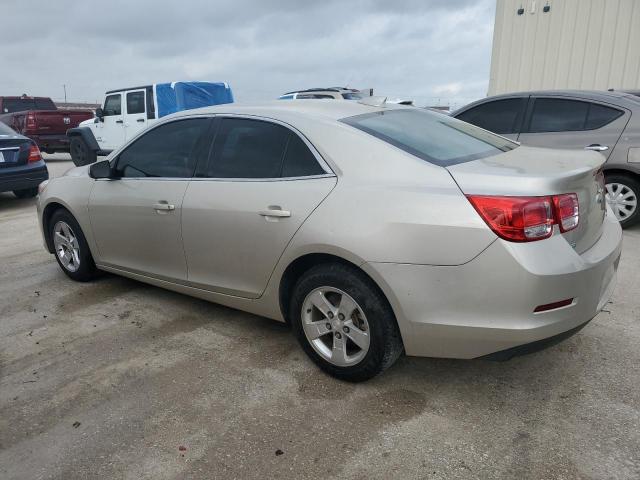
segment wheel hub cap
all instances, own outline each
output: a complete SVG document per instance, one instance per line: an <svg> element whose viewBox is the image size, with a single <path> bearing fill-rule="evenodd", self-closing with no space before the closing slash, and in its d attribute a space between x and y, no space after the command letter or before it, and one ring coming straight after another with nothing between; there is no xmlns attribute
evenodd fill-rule
<svg viewBox="0 0 640 480"><path fill-rule="evenodd" d="M76 235L68 224L64 221L60 221L55 224L53 238L55 252L62 266L70 272L76 272L80 266L79 251L79 244Z"/></svg>
<svg viewBox="0 0 640 480"><path fill-rule="evenodd" d="M634 214L637 208L638 200L633 190L621 183L610 183L606 185L606 198L608 203L619 221L622 221L628 218Z"/></svg>
<svg viewBox="0 0 640 480"><path fill-rule="evenodd" d="M350 366L359 363L366 355L369 349L370 341L369 325L362 309L353 298L341 290L336 288L326 286L317 288L310 292L304 300L302 310L302 324L305 335L312 347L323 359L336 366Z"/></svg>

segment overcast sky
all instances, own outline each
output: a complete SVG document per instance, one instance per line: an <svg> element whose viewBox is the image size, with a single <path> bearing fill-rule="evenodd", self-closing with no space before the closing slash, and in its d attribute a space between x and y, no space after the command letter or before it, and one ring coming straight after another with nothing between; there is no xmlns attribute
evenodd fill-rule
<svg viewBox="0 0 640 480"><path fill-rule="evenodd" d="M63 99L63 84L67 84L67 98L76 101L101 101L104 90L160 82L184 80L226 81L230 84L238 101L273 99L285 91L309 87L346 85L357 88L373 87L378 94L415 99L418 104L461 104L485 96L488 84L495 0L354 0L350 1L264 0L183 0L179 1L145 0L74 1L68 0L0 0L3 21L0 36L0 95L28 94Z"/></svg>

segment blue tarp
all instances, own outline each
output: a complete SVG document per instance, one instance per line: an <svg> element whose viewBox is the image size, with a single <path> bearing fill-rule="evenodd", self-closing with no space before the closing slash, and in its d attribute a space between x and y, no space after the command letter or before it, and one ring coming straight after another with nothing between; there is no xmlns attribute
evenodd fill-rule
<svg viewBox="0 0 640 480"><path fill-rule="evenodd" d="M226 83L196 82L175 82L171 83L156 84L157 110L158 118L180 111L215 105L231 103L234 101L231 89Z"/></svg>

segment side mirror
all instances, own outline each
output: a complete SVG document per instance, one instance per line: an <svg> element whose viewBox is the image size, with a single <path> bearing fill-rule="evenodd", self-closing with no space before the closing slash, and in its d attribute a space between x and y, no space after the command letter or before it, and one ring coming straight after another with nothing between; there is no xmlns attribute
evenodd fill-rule
<svg viewBox="0 0 640 480"><path fill-rule="evenodd" d="M104 113L103 109L101 107L97 107L99 108L96 108L95 113L96 117L101 121L103 121Z"/></svg>
<svg viewBox="0 0 640 480"><path fill-rule="evenodd" d="M105 160L92 164L89 169L89 176L94 179L106 179L115 178L109 161Z"/></svg>

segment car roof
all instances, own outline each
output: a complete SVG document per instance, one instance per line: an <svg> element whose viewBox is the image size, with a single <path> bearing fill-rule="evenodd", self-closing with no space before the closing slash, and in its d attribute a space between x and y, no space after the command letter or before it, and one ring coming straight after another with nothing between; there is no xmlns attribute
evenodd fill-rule
<svg viewBox="0 0 640 480"><path fill-rule="evenodd" d="M285 121L297 116L302 117L329 120L338 120L346 117L377 112L377 111L401 108L412 108L403 106L389 104L381 107L363 104L358 102L330 102L323 100L310 99L308 100L295 100L284 102L276 100L256 103L232 103L182 111L171 115L172 118L202 114L236 114L262 116Z"/></svg>

